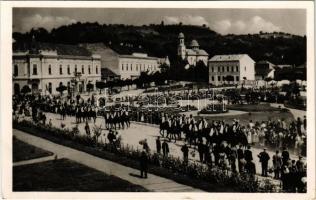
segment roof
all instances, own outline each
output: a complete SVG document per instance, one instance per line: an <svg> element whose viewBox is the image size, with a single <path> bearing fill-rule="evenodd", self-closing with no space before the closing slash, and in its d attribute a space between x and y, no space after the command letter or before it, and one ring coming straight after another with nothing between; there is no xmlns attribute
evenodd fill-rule
<svg viewBox="0 0 316 200"><path fill-rule="evenodd" d="M14 43L13 46L13 50L14 52L25 51L29 51L32 53L38 54L39 49L40 50L44 50L57 51L57 55L72 56L85 56L89 57L93 54L88 50L86 48L80 47L76 45L58 44L51 43L33 42L26 42L24 43Z"/></svg>
<svg viewBox="0 0 316 200"><path fill-rule="evenodd" d="M186 51L187 55L202 56L208 56L209 55L205 50L199 49L195 50L191 49L186 49Z"/></svg>
<svg viewBox="0 0 316 200"><path fill-rule="evenodd" d="M156 57L147 57L149 56L146 57L142 56L128 55L119 55L120 58L125 58L140 59L154 60L158 60L158 58Z"/></svg>
<svg viewBox="0 0 316 200"><path fill-rule="evenodd" d="M196 40L192 40L191 43L191 45L189 46L194 47L198 47L199 45L197 41Z"/></svg>
<svg viewBox="0 0 316 200"><path fill-rule="evenodd" d="M181 31L178 36L178 38L184 38L184 35Z"/></svg>
<svg viewBox="0 0 316 200"><path fill-rule="evenodd" d="M209 61L237 61L241 60L244 56L249 56L246 54L232 54L230 55L217 55L213 56L210 60L209 58Z"/></svg>
<svg viewBox="0 0 316 200"><path fill-rule="evenodd" d="M265 64L274 65L274 64L266 60L262 60L256 63L257 64Z"/></svg>
<svg viewBox="0 0 316 200"><path fill-rule="evenodd" d="M101 71L102 77L108 77L113 76L111 77L120 76L116 74L111 70L107 68L102 68Z"/></svg>
<svg viewBox="0 0 316 200"><path fill-rule="evenodd" d="M255 69L255 75L262 76L267 76L270 72L274 70L275 69L263 68L259 68L259 67Z"/></svg>

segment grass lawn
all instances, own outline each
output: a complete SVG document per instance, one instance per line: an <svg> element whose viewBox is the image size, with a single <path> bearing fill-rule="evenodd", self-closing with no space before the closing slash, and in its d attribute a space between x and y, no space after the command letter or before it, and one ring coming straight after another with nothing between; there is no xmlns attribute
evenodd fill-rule
<svg viewBox="0 0 316 200"><path fill-rule="evenodd" d="M227 105L227 108L230 110L236 110L248 112L267 112L276 111L280 111L280 109L279 108L271 107L269 103L262 103L260 104L249 104L251 105L245 104L237 104Z"/></svg>
<svg viewBox="0 0 316 200"><path fill-rule="evenodd" d="M33 159L43 157L50 156L54 154L50 152L36 147L23 142L13 137L13 162L17 162L20 161Z"/></svg>
<svg viewBox="0 0 316 200"><path fill-rule="evenodd" d="M273 111L269 112L254 112L237 115L229 116L204 116L204 117L208 122L220 120L225 120L227 123L232 124L233 119L237 119L240 120L240 124L245 126L248 125L250 120L251 120L254 122L258 121L259 122L264 121L268 121L269 119L274 121L280 119L284 119L286 123L289 123L293 121L294 119L293 114L288 111ZM195 118L199 118L201 117L197 117Z"/></svg>
<svg viewBox="0 0 316 200"><path fill-rule="evenodd" d="M107 175L103 173L80 164L67 159L59 159L59 160L19 166L13 167L13 191L71 191L94 192L146 192L148 190L140 186L132 184L115 176Z"/></svg>

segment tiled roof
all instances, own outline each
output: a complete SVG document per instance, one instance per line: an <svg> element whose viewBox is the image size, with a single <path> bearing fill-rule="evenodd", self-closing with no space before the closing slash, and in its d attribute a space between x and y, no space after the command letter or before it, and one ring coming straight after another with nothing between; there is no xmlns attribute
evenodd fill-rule
<svg viewBox="0 0 316 200"><path fill-rule="evenodd" d="M111 77L119 76L116 74L111 70L107 68L102 68L101 71L102 77L108 77L113 76Z"/></svg>
<svg viewBox="0 0 316 200"><path fill-rule="evenodd" d="M92 55L90 51L89 51L85 48L77 46L77 45L57 44L52 43L30 42L28 43L14 43L13 46L13 50L14 52L25 51L29 51L32 53L38 53L39 50L48 50L57 51L57 55L72 56L85 56L89 57Z"/></svg>
<svg viewBox="0 0 316 200"><path fill-rule="evenodd" d="M237 61L241 59L243 59L241 58L245 56L248 54L234 54L230 55L216 55L212 57L209 61Z"/></svg>

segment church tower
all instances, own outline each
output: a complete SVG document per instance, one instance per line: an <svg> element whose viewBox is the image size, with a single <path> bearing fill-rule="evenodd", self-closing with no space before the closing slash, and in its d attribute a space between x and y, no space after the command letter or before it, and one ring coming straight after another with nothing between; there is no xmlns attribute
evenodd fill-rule
<svg viewBox="0 0 316 200"><path fill-rule="evenodd" d="M179 38L178 52L178 56L181 57L184 61L186 54L185 56L186 52L186 48L184 42L184 35L181 31L181 33L179 33L178 40Z"/></svg>

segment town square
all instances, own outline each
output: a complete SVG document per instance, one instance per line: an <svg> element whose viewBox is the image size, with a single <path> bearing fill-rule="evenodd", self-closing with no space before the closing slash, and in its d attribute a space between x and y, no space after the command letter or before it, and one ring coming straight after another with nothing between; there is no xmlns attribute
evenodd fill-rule
<svg viewBox="0 0 316 200"><path fill-rule="evenodd" d="M309 65L307 61L306 11L302 9L284 9L281 14L272 9L198 9L183 8L179 9L79 8L78 10L88 16L84 19L72 8L13 8L12 56L12 172L12 191L19 192L151 192L234 193L306 193L308 186L308 144L310 120L307 114L309 89L307 81Z"/></svg>

